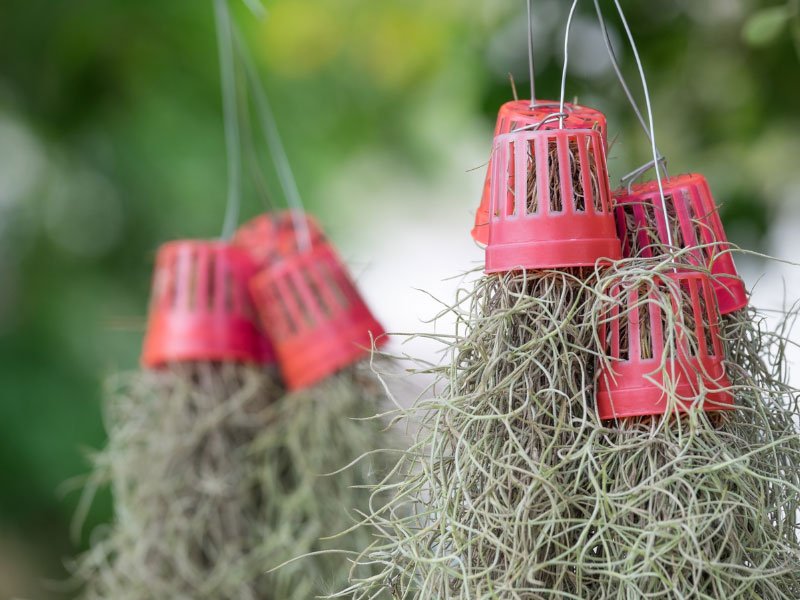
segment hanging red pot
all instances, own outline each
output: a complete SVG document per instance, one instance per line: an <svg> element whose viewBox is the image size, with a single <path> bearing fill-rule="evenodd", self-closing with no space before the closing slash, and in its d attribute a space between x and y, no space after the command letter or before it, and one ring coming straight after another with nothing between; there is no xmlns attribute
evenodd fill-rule
<svg viewBox="0 0 800 600"><path fill-rule="evenodd" d="M503 272L521 268L534 269L592 266L601 258L616 260L622 255L611 208L605 149L601 133L593 129L540 129L505 134L495 137L490 188L490 213L486 254L486 273Z"/></svg>
<svg viewBox="0 0 800 600"><path fill-rule="evenodd" d="M718 211L705 178L699 174L686 174L661 180L663 191L671 221L669 229L673 247L678 250L690 250L685 256L688 262L708 268L714 276L713 285L721 314L730 313L746 306L748 302L745 286L736 269ZM623 256L627 257L639 254L650 257L663 251L669 245L668 230L657 180L632 186L630 191L622 190L615 193L618 228L623 246Z"/></svg>
<svg viewBox="0 0 800 600"><path fill-rule="evenodd" d="M304 224L309 236L309 241L313 246L324 239L324 233L315 219L310 215L287 210L273 213L261 214L241 225L235 234L233 244L250 254L258 270L278 258L298 252L298 237L295 231L300 219Z"/></svg>
<svg viewBox="0 0 800 600"><path fill-rule="evenodd" d="M730 383L725 373L715 300L710 278L701 272L684 272L667 275L654 283L658 287L625 289L620 286L613 290L610 314L600 327L600 336L608 362L601 362L597 382L597 407L600 418L605 419L650 415L663 415L668 409L667 396L675 397L675 410L686 412L702 395L704 411L734 409ZM658 299L669 295L672 313L678 324L672 329L675 339L670 340L665 330L666 315Z"/></svg>
<svg viewBox="0 0 800 600"><path fill-rule="evenodd" d="M532 109L529 99L504 103L500 109L495 128L494 137L524 128L539 129L555 129L561 127L561 120L555 116L560 113L560 103L555 101L539 100ZM607 150L607 130L606 117L600 112L578 104L564 103L565 116L562 127L572 129L596 129L600 131L604 146ZM471 233L474 240L484 246L488 243L488 227L490 211L490 184L492 165L490 158L479 208L476 213L474 226Z"/></svg>
<svg viewBox="0 0 800 600"><path fill-rule="evenodd" d="M152 286L148 325L143 347L141 362L146 367L157 368L173 362L198 361L230 361L267 364L274 363L274 354L270 343L257 324L246 284L256 271L256 267L246 253L224 242L205 240L180 240L161 245L157 255Z"/></svg>
<svg viewBox="0 0 800 600"><path fill-rule="evenodd" d="M373 342L379 346L387 341L382 327L372 315L348 274L345 266L327 241L320 239L309 250L292 253L267 266L251 280L250 288L263 325L274 345L285 383L289 389L295 390L307 387L370 354Z"/></svg>

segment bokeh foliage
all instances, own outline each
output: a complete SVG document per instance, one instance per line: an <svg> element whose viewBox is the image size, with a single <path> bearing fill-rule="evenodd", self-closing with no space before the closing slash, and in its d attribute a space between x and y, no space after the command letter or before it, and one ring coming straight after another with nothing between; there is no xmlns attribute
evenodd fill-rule
<svg viewBox="0 0 800 600"><path fill-rule="evenodd" d="M45 598L41 578L63 578L62 559L74 550L67 527L77 497L56 494L63 481L87 470L81 448L103 445L99 384L105 372L135 366L143 327L152 258L158 243L172 238L217 236L224 211L225 165L215 34L210 3L193 0L4 0L0 6L0 477L0 596L27 595ZM477 123L485 130L487 152L496 108L510 97L509 70L523 95L527 85L523 0L264 0L270 16L260 23L239 0L230 2L257 56L302 193L310 207L335 222L336 208L326 204L324 184L350 156L378 150L424 181L436 177L441 155L465 123ZM733 241L759 249L787 189L797 186L800 28L797 4L755 0L654 0L624 3L647 69L661 145L674 172L702 170L712 181ZM575 20L568 94L607 112L614 143L610 167L616 177L647 160L648 148L603 57L591 3L582 1ZM535 0L538 95L555 98L559 84L563 24L569 2ZM629 82L638 79L609 0L603 0ZM258 150L271 194L280 204L280 194L263 148ZM260 211L264 205L250 184L245 195L244 216ZM93 510L90 525L109 518L108 497ZM410 210L436 198L410 198ZM352 202L370 202L369 190Z"/></svg>

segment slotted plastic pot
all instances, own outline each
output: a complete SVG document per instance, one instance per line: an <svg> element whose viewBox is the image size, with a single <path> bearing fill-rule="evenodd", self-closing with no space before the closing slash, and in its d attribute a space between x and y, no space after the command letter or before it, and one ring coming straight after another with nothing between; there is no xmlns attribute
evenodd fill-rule
<svg viewBox="0 0 800 600"><path fill-rule="evenodd" d="M157 254L153 278L147 330L140 362L146 367L157 368L176 362L199 361L224 361L264 364L274 363L275 357L270 342L258 325L247 286L256 269L248 255L241 250L221 241L201 240L181 240L167 243L161 246Z"/></svg>
<svg viewBox="0 0 800 600"><path fill-rule="evenodd" d="M689 251L683 255L688 263L703 266L709 269L714 276L713 285L721 314L727 314L747 306L748 298L744 284L736 269L718 210L705 177L699 174L686 174L662 180L662 186L671 220L672 248ZM628 257L638 254L649 257L660 253L669 246L668 225L665 219L662 201L657 180L632 186L630 191L620 190L614 194L619 232L623 247L623 256Z"/></svg>
<svg viewBox="0 0 800 600"><path fill-rule="evenodd" d="M250 288L263 325L274 345L285 383L289 389L296 390L310 386L369 355L374 341L377 347L388 341L381 326L371 313L346 270L345 266L329 243L321 241L308 251L292 254L266 267L251 280Z"/></svg>
<svg viewBox="0 0 800 600"><path fill-rule="evenodd" d="M306 225L312 245L324 240L323 230L314 218L306 213L300 215L290 210L258 215L240 226L236 232L233 243L247 252L259 269L280 257L299 252L295 227L298 220L302 220Z"/></svg>
<svg viewBox="0 0 800 600"><path fill-rule="evenodd" d="M608 419L665 414L669 406L668 395L675 399L674 410L685 412L703 396L703 410L730 410L734 408L730 384L725 372L714 294L709 276L699 272L685 272L667 275L657 283L659 290L616 288L613 294L617 299L600 328L600 337L605 345L604 352L609 362L601 361L597 379L597 410L601 419ZM671 337L665 326L665 315L655 296L663 298L665 293L669 295L672 312L679 323Z"/></svg>
<svg viewBox="0 0 800 600"><path fill-rule="evenodd" d="M528 127L540 129L555 129L561 127L561 120L555 117L560 111L559 101L538 100L533 108L528 100L507 102L500 108L494 133L494 137ZM572 129L596 129L600 132L604 147L607 151L607 125L605 115L591 108L566 102L563 109L566 114L562 127ZM490 158L482 193L480 204L476 213L474 226L470 234L476 242L484 246L488 244L488 227L490 211L490 185L492 169L492 163Z"/></svg>
<svg viewBox="0 0 800 600"><path fill-rule="evenodd" d="M511 271L520 268L532 269L578 267L595 265L599 259L615 260L621 258L621 248L611 207L605 148L600 132L592 129L544 129L505 134L495 137L490 186L490 209L485 269L487 273Z"/></svg>

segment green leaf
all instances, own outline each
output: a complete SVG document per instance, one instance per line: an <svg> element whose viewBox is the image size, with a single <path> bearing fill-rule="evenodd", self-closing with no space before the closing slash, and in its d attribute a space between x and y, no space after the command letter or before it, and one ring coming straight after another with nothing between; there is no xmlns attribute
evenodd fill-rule
<svg viewBox="0 0 800 600"><path fill-rule="evenodd" d="M752 46L757 47L765 46L773 42L783 31L791 16L791 13L787 5L766 8L758 11L748 18L744 25L743 32L743 37L746 43Z"/></svg>

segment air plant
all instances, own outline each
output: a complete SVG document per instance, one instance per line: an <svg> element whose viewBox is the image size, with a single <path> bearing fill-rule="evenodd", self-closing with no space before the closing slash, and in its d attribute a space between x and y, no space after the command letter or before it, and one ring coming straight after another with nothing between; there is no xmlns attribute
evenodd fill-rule
<svg viewBox="0 0 800 600"><path fill-rule="evenodd" d="M259 566L266 582L265 593L257 597L303 600L333 593L347 582L349 567L334 550L342 548L353 551L371 542L371 533L357 526L363 513L368 511L372 485L383 478L390 465L385 455L374 450L393 446L392 437L386 433L380 420L374 418L384 391L367 361L362 361L329 376L317 385L285 395L274 407L276 422L257 436L251 447L253 454L269 458L262 462L258 478L264 495L271 494L267 518L271 528L264 532ZM290 563L278 569L273 568L300 555L311 555L303 561Z"/></svg>
<svg viewBox="0 0 800 600"><path fill-rule="evenodd" d="M582 555L583 588L577 591L596 597L794 598L800 589L800 545L797 534L797 511L800 506L800 437L797 429L799 391L738 381L725 361L724 340L720 337L715 292L709 272L666 260L653 265L653 260L627 259L600 284L593 312L602 350L598 376L597 405L605 429L588 448L596 458L585 476L586 499L603 499L584 525L590 533Z"/></svg>
<svg viewBox="0 0 800 600"><path fill-rule="evenodd" d="M333 589L348 573L323 553L301 569L267 572L269 567L299 554L326 548L322 536L347 531L358 517L352 511L366 508L367 492L359 487L367 483L379 461L362 460L334 476L326 476L371 449L388 444L378 422L366 419L376 411L380 388L362 361L372 347L369 332L383 333L362 302L354 303L355 287L342 287L341 268L325 292L346 295L344 309L325 326L341 325L338 335L320 337L288 352L285 338L275 339L282 371L294 393L287 394L269 341L258 322L248 286L259 270L269 274L286 262L287 238L278 215L263 220L280 225L268 231L242 230L234 237L241 201L241 151L240 110L250 106L237 92L235 58L243 65L266 139L290 204L296 207L302 234L309 230L269 105L246 47L233 26L226 0L214 0L218 31L228 163L228 201L222 238L235 241L169 243L159 252L142 370L112 378L107 407L108 447L95 456L95 467L81 507L87 506L97 486L111 484L115 503L114 523L94 536L92 548L75 563L76 578L86 583L85 598L303 599ZM244 137L251 165L256 164L249 128ZM353 307L363 315L360 322L348 322ZM318 237L300 235L301 245L319 242ZM286 369L293 357L301 369L298 374ZM349 536L358 542L361 531Z"/></svg>
<svg viewBox="0 0 800 600"><path fill-rule="evenodd" d="M401 484L387 482L375 492L393 494L389 503L368 516L376 538L356 560L347 597L436 598L634 598L644 597L729 598L795 598L800 588L800 545L797 538L797 511L800 505L799 391L787 387L755 387L727 377L710 281L701 270L675 275L676 263L628 258L593 274L513 273L484 278L453 307L459 318L459 334L450 342L453 364L435 369L444 388L435 398L418 402L408 416L422 422L416 441L394 468ZM624 417L623 358L644 357L632 398L651 413ZM361 572L359 566L382 566L379 575ZM781 356L764 357L777 370ZM572 292L553 295L569 281Z"/></svg>
<svg viewBox="0 0 800 600"><path fill-rule="evenodd" d="M548 585L537 580L550 551L563 544L574 544L582 533L572 523L579 515L570 513L569 492L574 482L561 466L565 449L579 450L593 412L591 398L592 333L589 316L592 271L519 271L482 277L452 308L458 319L456 337L447 340L453 362L433 370L443 388L433 399L420 400L407 415L419 423L416 440L396 465L392 475L401 479L399 484L389 480L375 489L375 494L391 494L391 501L369 514L366 523L376 532L374 540L355 561L350 587L341 594L361 599L375 597L382 591L390 598L504 598ZM362 572L362 566L380 565L381 573Z"/></svg>
<svg viewBox="0 0 800 600"><path fill-rule="evenodd" d="M289 211L270 215L262 215L241 227L236 237L237 244L247 250L261 268L249 283L261 323L272 339L288 393L276 403L277 426L263 432L254 442L254 448L274 458L264 472L264 479L280 486L279 501L271 503L270 523L274 523L282 544L264 559L274 597L300 600L335 591L347 582L348 569L334 550L342 548L354 551L370 543L370 532L356 525L370 508L371 486L390 469L388 454L374 451L394 445L381 419L373 416L380 411L385 392L377 371L392 367L371 351L388 341L382 328L372 315L321 227L307 215ZM292 558L308 555L305 561L293 562ZM264 239L275 240L265 250Z"/></svg>
<svg viewBox="0 0 800 600"><path fill-rule="evenodd" d="M733 355L720 331L717 300L735 278L710 271L704 254L711 245L682 232L680 249L668 244L654 254L650 225L624 215L625 199L617 195L619 223L628 258L609 263L598 256L594 268L535 269L533 259L548 260L553 254L533 224L567 212L573 233L584 231L579 220L587 214L603 215L593 200L580 197L602 187L586 172L593 164L573 152L587 147L579 140L557 143L560 155L534 135L511 133L497 137L492 170L486 275L451 308L460 326L455 338L447 339L452 364L434 370L443 389L432 399L419 401L408 415L420 421L419 436L392 473L402 480L375 487L376 493L391 493L391 501L366 516L376 538L355 560L350 585L339 595L352 597L439 598L795 598L800 588L800 546L797 533L797 511L800 506L800 393L787 383L782 355L787 331L770 333L763 356L754 344L747 353L761 361L761 375L751 376L725 360ZM641 212L665 223L680 223L680 209L663 205ZM383 569L376 575L359 569L377 564ZM642 251L630 255L632 238ZM600 224L586 231L604 232Z"/></svg>
<svg viewBox="0 0 800 600"><path fill-rule="evenodd" d="M649 548L637 550L640 555L671 561L669 568L660 564L661 584L631 566L625 573L631 576L618 584L629 593L657 594L673 588L693 597L753 597L792 598L798 593L800 558L796 519L800 495L800 434L798 428L800 391L790 386L784 353L798 311L791 309L777 327L771 330L755 308L747 307L747 293L736 271L717 210L703 176L692 174L636 185L617 194L617 216L625 255L659 264L647 274L628 274L642 282L652 281L652 272L671 264L673 274L693 270L707 273L709 287L702 300L713 308L713 327L703 329L708 339L695 339L695 349L714 342L716 355L724 360L727 385L735 410L726 416L694 410L673 420L671 409L651 412L665 417L622 418L618 423L623 450L605 459L611 469L621 461L658 467L657 474L649 474L648 487L672 501L667 511L679 511L693 540L691 547L673 542L667 534L648 540ZM630 493L616 488L612 497L630 498L641 491L640 474L630 471ZM694 390L694 404L707 400L711 389ZM693 489L691 502L686 503L679 490ZM663 516L651 515L653 532ZM716 307L723 313L717 325ZM658 310L665 311L663 300Z"/></svg>
<svg viewBox="0 0 800 600"><path fill-rule="evenodd" d="M457 316L457 335L445 339L451 364L434 369L442 390L431 399L420 400L408 414L420 423L415 443L395 466L392 479L375 488L376 494L390 494L391 500L365 517L377 537L355 561L350 586L340 594L361 599L385 593L394 598L497 598L522 596L552 587L547 564L562 547L576 545L584 534L574 524L582 515L574 511L569 496L573 473L561 468L570 448L577 453L596 420L592 402L593 365L597 353L590 309L596 283L610 261L621 256L610 205L602 126L565 118L547 102L538 120L495 138L486 215L486 274L449 309ZM362 572L362 567L380 565L380 573Z"/></svg>
<svg viewBox="0 0 800 600"><path fill-rule="evenodd" d="M109 439L107 447L94 456L94 467L81 504L86 508L98 486L110 485L114 499L114 521L103 531L95 534L91 548L75 563L75 578L85 583L84 598L268 598L269 583L264 575L263 559L271 544L269 506L281 492L273 481L265 481L261 473L271 457L253 450L253 443L264 431L275 427L272 403L284 393L270 344L255 322L246 283L255 268L245 253L229 244L215 241L183 241L166 244L159 252L154 276L150 316L140 370L113 376L107 386L106 423Z"/></svg>

